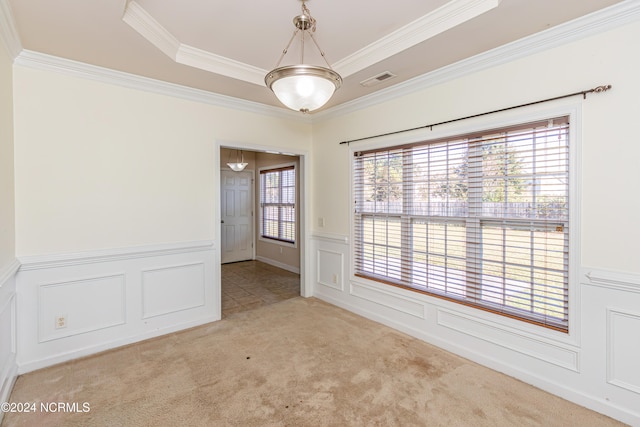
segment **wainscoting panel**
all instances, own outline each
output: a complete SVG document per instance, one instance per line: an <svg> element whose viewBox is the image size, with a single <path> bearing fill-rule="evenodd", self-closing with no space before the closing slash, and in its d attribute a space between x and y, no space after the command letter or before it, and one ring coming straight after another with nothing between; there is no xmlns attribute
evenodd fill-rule
<svg viewBox="0 0 640 427"><path fill-rule="evenodd" d="M210 322L220 319L219 270L212 241L130 248L68 255L63 254L43 257L27 257L20 259L22 266L16 276L17 296L18 332L19 336L17 358L18 373L22 373L145 339Z"/></svg>
<svg viewBox="0 0 640 427"><path fill-rule="evenodd" d="M607 359L608 377L608 382L640 395L640 312L630 312L612 309L608 309L607 313L608 327Z"/></svg>
<svg viewBox="0 0 640 427"><path fill-rule="evenodd" d="M8 401L18 370L16 358L17 347L16 310L16 290L15 277L20 265L16 259L14 262L0 269L0 403ZM2 412L0 412L0 423L2 420Z"/></svg>
<svg viewBox="0 0 640 427"><path fill-rule="evenodd" d="M407 298L401 297L392 293L359 283L351 283L351 295L388 307L400 312L422 319L426 319L425 311L425 307L424 303L413 301Z"/></svg>
<svg viewBox="0 0 640 427"><path fill-rule="evenodd" d="M125 274L111 276L99 277L60 283L45 284L39 287L39 343L94 331L101 329L125 324Z"/></svg>
<svg viewBox="0 0 640 427"><path fill-rule="evenodd" d="M200 307L205 305L205 270L203 263L168 267L157 269L142 271L143 319Z"/></svg>
<svg viewBox="0 0 640 427"><path fill-rule="evenodd" d="M569 334L530 324L426 295L362 279L353 275L349 237L315 232L312 237L312 271L314 296L328 302L406 333L439 347L516 378L581 405L610 416L631 425L640 427L640 371L638 367L640 349L640 274L602 271L581 267L578 280L570 285L578 288L571 306L574 315ZM345 284L343 288L333 285L333 276L338 269L338 259L342 265Z"/></svg>
<svg viewBox="0 0 640 427"><path fill-rule="evenodd" d="M594 395L611 405L621 408L628 408L635 418L623 421L635 426L640 426L640 275L584 268L583 273L583 282L581 286L581 296L583 343L583 362L585 376Z"/></svg>
<svg viewBox="0 0 640 427"><path fill-rule="evenodd" d="M343 274L344 268L344 255L340 252L322 249L317 249L317 283L342 291L344 288Z"/></svg>
<svg viewBox="0 0 640 427"><path fill-rule="evenodd" d="M528 336L516 331L509 330L500 324L479 319L448 310L437 309L437 321L438 325L478 338L499 346L540 360L558 366L578 372L579 354L575 349L561 347L557 344Z"/></svg>

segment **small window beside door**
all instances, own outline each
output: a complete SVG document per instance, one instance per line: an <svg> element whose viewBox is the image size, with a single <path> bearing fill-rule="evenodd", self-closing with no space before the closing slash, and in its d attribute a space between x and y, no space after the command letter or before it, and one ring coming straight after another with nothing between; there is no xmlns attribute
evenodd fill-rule
<svg viewBox="0 0 640 427"><path fill-rule="evenodd" d="M296 178L294 164L281 167L260 170L260 238L268 239L291 244L295 244L296 230Z"/></svg>

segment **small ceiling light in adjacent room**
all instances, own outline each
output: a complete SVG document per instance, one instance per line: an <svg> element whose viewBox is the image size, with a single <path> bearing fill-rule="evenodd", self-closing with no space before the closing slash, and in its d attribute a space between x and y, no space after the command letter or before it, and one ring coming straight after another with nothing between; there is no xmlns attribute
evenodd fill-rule
<svg viewBox="0 0 640 427"><path fill-rule="evenodd" d="M326 104L343 82L341 76L332 69L323 52L319 46L313 34L316 28L316 21L311 15L303 0L302 1L302 14L292 19L296 29L288 44L284 50L275 68L265 76L265 83L282 103L289 108L306 113L316 110ZM304 64L304 42L307 35L313 42L327 64L328 68ZM298 33L300 33L301 53L301 64L278 67Z"/></svg>
<svg viewBox="0 0 640 427"><path fill-rule="evenodd" d="M231 150L229 153L229 161L227 164L232 170L238 172L244 170L248 163L244 162L243 154L242 150L236 150L236 162L231 162Z"/></svg>

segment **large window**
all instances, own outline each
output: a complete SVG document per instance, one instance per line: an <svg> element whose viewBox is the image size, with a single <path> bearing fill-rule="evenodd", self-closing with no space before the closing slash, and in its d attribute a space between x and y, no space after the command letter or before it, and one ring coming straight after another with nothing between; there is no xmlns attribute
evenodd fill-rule
<svg viewBox="0 0 640 427"><path fill-rule="evenodd" d="M296 214L295 201L296 197L295 178L295 170L293 165L281 168L262 170L260 172L260 198L261 220L261 237L289 243L295 243L296 229Z"/></svg>
<svg viewBox="0 0 640 427"><path fill-rule="evenodd" d="M569 167L569 135L568 116L545 121L410 145L354 153L354 191L355 269L356 275L440 297L564 331L568 330Z"/></svg>

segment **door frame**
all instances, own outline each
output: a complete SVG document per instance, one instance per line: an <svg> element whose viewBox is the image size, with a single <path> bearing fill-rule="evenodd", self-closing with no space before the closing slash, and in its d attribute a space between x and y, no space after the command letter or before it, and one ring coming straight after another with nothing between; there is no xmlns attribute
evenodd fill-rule
<svg viewBox="0 0 640 427"><path fill-rule="evenodd" d="M214 177L216 181L214 187L215 191L214 197L214 212L215 248L215 263L217 271L214 275L217 281L214 285L216 304L219 319L221 316L221 248L220 223L221 219L220 208L221 169L220 162L220 148L226 148L262 152L274 152L298 156L299 157L300 221L299 247L300 251L300 295L304 297L313 297L313 282L311 276L311 261L306 252L311 248L307 245L310 241L310 216L311 212L310 205L311 200L310 193L310 167L309 152L298 148L262 145L244 141L214 140Z"/></svg>

